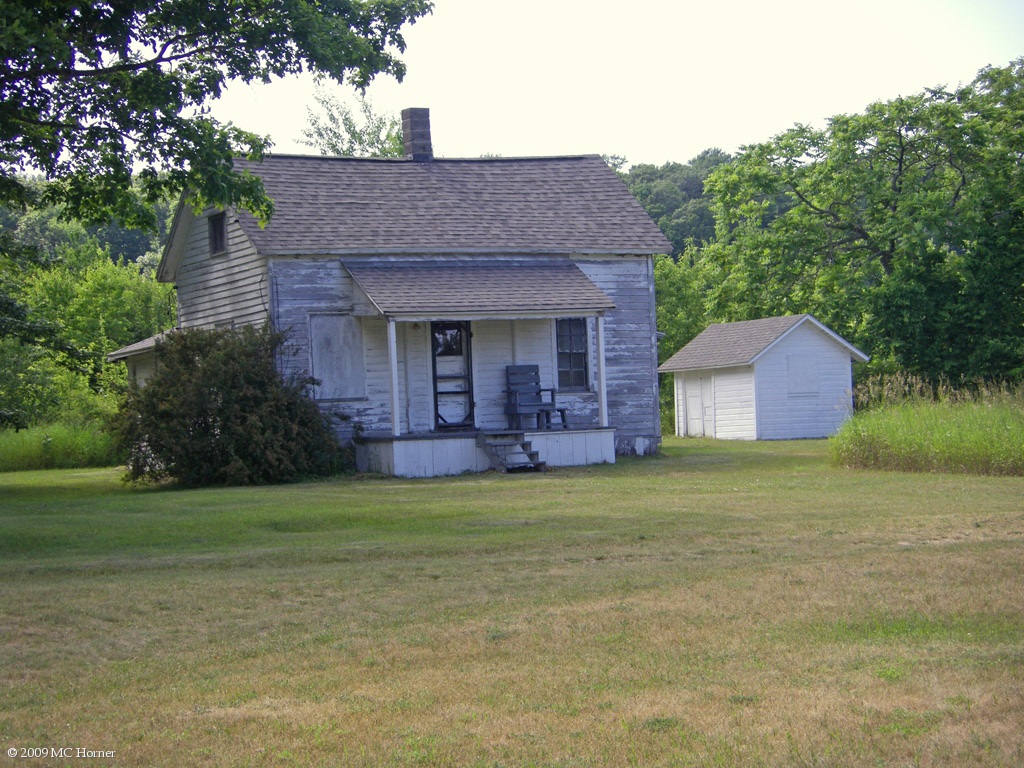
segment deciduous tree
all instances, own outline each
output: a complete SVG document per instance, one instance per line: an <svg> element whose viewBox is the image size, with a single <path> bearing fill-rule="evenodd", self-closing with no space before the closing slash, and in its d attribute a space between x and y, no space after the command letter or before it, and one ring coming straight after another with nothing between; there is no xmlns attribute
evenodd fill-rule
<svg viewBox="0 0 1024 768"><path fill-rule="evenodd" d="M404 153L401 123L396 117L376 114L366 97L358 97L359 118L354 114L352 108L334 95L318 88L314 96L321 111L308 110L308 126L303 132L305 144L315 148L324 155L363 157L401 157Z"/></svg>
<svg viewBox="0 0 1024 768"><path fill-rule="evenodd" d="M930 379L1024 375L1024 171L1024 58L1003 69L985 69L972 84L952 90L930 89L918 95L870 105L863 114L833 117L823 130L799 125L768 142L746 147L735 163L718 167L706 182L716 216L716 240L699 252L714 320L731 320L793 312L810 312L876 356L876 365L900 366Z"/></svg>
<svg viewBox="0 0 1024 768"><path fill-rule="evenodd" d="M22 205L37 203L36 193L19 174L35 168L50 181L41 194L46 201L64 204L69 215L90 222L119 218L128 226L154 224L150 205L172 191L191 190L195 204L241 205L266 218L273 210L256 176L235 173L231 160L237 155L260 157L270 144L268 138L210 117L208 103L220 96L228 81L259 82L307 71L363 89L380 72L402 78L405 68L397 56L405 48L401 27L431 11L430 0L127 0L115 3L82 3L75 0L3 0L0 40L0 203ZM135 181L142 196L132 194Z"/></svg>

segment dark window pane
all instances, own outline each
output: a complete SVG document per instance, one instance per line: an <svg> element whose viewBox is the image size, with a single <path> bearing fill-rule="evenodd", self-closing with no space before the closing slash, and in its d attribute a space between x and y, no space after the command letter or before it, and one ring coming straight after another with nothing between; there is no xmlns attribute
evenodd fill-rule
<svg viewBox="0 0 1024 768"><path fill-rule="evenodd" d="M569 318L556 320L556 342L558 366L558 385L560 389L587 389L588 369L587 356L588 348L587 323L584 318Z"/></svg>
<svg viewBox="0 0 1024 768"><path fill-rule="evenodd" d="M462 333L460 327L436 327L434 331L434 351L436 356L461 356L463 351Z"/></svg>

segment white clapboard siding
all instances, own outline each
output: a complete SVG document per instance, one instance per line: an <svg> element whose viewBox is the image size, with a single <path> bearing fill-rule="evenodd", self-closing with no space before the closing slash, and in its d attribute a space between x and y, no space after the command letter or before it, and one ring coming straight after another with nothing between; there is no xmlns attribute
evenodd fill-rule
<svg viewBox="0 0 1024 768"><path fill-rule="evenodd" d="M808 322L800 326L774 346L756 363L758 439L792 439L826 437L834 433L852 413L852 377L849 351ZM811 373L801 373L802 378L815 377L811 386L797 386L795 393L791 370L796 366L807 367L810 358L817 363Z"/></svg>
<svg viewBox="0 0 1024 768"><path fill-rule="evenodd" d="M266 259L259 255L233 216L229 215L226 224L227 248L225 253L214 255L210 253L207 216L201 216L194 219L189 231L181 262L176 275L178 301L179 323L182 328L201 327L222 327L264 323L269 317L269 290Z"/></svg>
<svg viewBox="0 0 1024 768"><path fill-rule="evenodd" d="M513 338L515 321L507 320L474 321L470 325L476 426L484 428L503 428L507 423L505 412L505 367L513 362ZM545 355L549 356L547 345L544 350Z"/></svg>

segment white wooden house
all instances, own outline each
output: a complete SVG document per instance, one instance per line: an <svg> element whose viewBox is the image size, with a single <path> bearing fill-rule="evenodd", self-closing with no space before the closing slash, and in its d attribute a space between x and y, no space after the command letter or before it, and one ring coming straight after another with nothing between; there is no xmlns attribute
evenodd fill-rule
<svg viewBox="0 0 1024 768"><path fill-rule="evenodd" d="M663 364L658 371L674 374L675 429L676 435L755 440L816 438L831 436L852 413L852 361L866 362L869 358L809 314L711 325Z"/></svg>
<svg viewBox="0 0 1024 768"><path fill-rule="evenodd" d="M671 245L600 156L455 159L433 158L427 109L403 111L406 158L378 159L273 155L258 164L238 160L237 166L260 176L276 207L271 223L263 229L247 211L209 210L197 215L188 205L179 206L157 278L176 284L181 328L268 323L288 331L292 354L281 356L282 373L310 374L321 382L314 393L322 409L352 416L338 437L345 440L358 425L357 458L361 469L403 476L433 476L521 464L573 465L615 461L616 454L651 454L660 447L653 258ZM505 369L514 364L538 365L543 386L557 390L558 405L566 411L569 429L510 430L506 412ZM145 369L146 344L123 349L111 356Z"/></svg>

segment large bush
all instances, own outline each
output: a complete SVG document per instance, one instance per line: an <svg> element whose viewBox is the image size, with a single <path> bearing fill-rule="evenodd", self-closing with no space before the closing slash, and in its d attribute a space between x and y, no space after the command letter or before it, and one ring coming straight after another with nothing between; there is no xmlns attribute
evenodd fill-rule
<svg viewBox="0 0 1024 768"><path fill-rule="evenodd" d="M340 447L328 421L307 394L311 380L285 381L278 372L274 361L284 348L284 334L269 329L245 327L239 330L192 330L170 333L157 347L157 370L142 387L131 387L117 420L118 441L129 456L128 479L173 480L185 486L229 485L279 483L340 472L351 464L351 454Z"/></svg>

